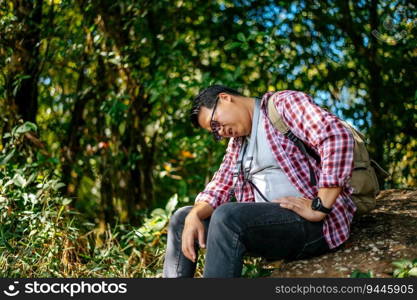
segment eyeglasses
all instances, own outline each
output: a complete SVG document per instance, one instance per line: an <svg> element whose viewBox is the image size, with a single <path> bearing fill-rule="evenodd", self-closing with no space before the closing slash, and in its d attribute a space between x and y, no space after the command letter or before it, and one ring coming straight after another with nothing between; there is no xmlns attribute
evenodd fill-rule
<svg viewBox="0 0 417 300"><path fill-rule="evenodd" d="M213 120L214 114L219 100L219 96L217 96L216 99L213 109L210 122L210 127L212 131L212 134L214 138L216 141L220 141L222 138L222 137L219 133L220 130L222 126L218 121Z"/></svg>

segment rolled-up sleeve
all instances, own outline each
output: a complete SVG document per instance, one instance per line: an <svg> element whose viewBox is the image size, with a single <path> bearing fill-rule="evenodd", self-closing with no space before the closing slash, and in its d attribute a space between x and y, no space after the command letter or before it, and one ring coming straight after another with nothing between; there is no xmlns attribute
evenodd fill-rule
<svg viewBox="0 0 417 300"><path fill-rule="evenodd" d="M238 144L237 139L231 138L229 142L222 162L219 168L215 173L210 182L206 185L204 190L198 194L195 200L195 203L199 202L204 201L211 205L214 209L220 205L229 201L230 201L230 190L233 184L233 170L235 162L237 158L239 145Z"/></svg>
<svg viewBox="0 0 417 300"><path fill-rule="evenodd" d="M340 187L345 186L352 175L354 148L354 139L350 130L345 127L336 116L317 105L313 101L310 96L302 92L292 91L284 95L286 99L282 99L282 113L285 121L291 129L293 133L311 147L317 151L321 158L321 170L319 178L318 187Z"/></svg>

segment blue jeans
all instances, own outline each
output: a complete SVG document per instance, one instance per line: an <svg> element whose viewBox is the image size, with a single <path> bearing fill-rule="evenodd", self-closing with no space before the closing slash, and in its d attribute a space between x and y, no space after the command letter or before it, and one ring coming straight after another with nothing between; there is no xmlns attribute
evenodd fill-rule
<svg viewBox="0 0 417 300"><path fill-rule="evenodd" d="M288 260L301 259L323 254L330 250L322 232L323 222L311 222L306 220L290 210L283 208L277 203L243 203L230 202L221 205L215 209L211 217L204 220L206 247L206 258L203 277L213 278L241 277L244 255L261 256L268 260L284 259ZM193 277L195 272L196 264L184 256L181 249L181 239L185 218L193 206L179 208L172 216L169 224L167 246L164 263L163 277ZM195 243L196 255L199 248L197 239Z"/></svg>

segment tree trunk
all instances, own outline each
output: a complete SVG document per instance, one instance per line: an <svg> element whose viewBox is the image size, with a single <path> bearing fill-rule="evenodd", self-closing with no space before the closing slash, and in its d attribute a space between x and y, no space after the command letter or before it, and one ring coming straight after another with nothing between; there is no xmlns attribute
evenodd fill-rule
<svg viewBox="0 0 417 300"><path fill-rule="evenodd" d="M19 29L15 34L15 38L13 42L13 53L11 61L8 71L9 75L6 82L6 91L8 100L13 111L19 115L25 121L36 122L36 118L38 107L38 83L40 68L39 52L40 40L40 27L42 19L42 0L26 1L14 0L13 5L17 19L20 24L16 24Z"/></svg>
<svg viewBox="0 0 417 300"><path fill-rule="evenodd" d="M384 146L386 143L387 135L385 130L381 130L384 126L384 121L382 117L386 113L381 106L381 99L380 90L382 86L381 67L377 55L378 42L375 36L371 33L370 38L369 58L368 59L370 79L369 92L372 121L372 126L370 132L370 139L372 142L371 157L375 160L384 168L386 168L386 163L383 156ZM370 4L370 18L371 32L378 29L378 18L377 10L378 0L372 0Z"/></svg>

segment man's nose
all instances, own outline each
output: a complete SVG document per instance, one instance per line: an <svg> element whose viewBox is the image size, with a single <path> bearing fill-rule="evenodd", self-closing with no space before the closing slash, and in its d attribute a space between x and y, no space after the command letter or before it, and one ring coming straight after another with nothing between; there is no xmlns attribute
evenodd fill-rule
<svg viewBox="0 0 417 300"><path fill-rule="evenodd" d="M221 126L220 130L219 131L219 135L223 137L224 137L226 133L225 128L225 126Z"/></svg>

